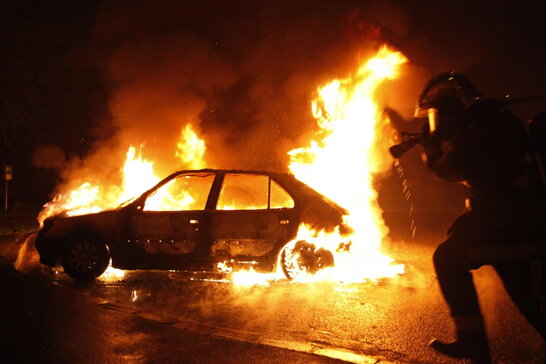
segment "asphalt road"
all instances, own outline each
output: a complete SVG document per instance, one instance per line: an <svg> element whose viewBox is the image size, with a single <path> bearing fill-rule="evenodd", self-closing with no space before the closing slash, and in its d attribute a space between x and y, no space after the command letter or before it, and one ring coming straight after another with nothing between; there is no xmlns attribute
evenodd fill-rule
<svg viewBox="0 0 546 364"><path fill-rule="evenodd" d="M1 302L0 329L2 336L0 363L244 363L324 363L333 364L341 361L297 351L209 334L176 326L174 322L155 315L111 304L103 300L91 297L84 291L59 287L38 277L29 276L16 271L4 263L0 268L0 287L2 294Z"/></svg>
<svg viewBox="0 0 546 364"><path fill-rule="evenodd" d="M450 339L453 330L429 261L436 242L442 238L435 236L417 241L396 241L389 248L390 255L406 265L406 274L398 278L381 281L346 285L329 282L305 284L283 281L273 282L268 286L238 287L229 282L227 277L188 272L127 272L123 278L109 281L99 280L86 285L76 284L63 273L41 268L30 245L20 271L2 275L2 333L8 340L8 352L33 361L41 356L55 362L86 361L91 357L93 361L172 362L335 362L330 356L351 362L463 363L438 355L426 347L432 337ZM493 361L497 363L546 363L546 345L521 316L509 299L492 269L484 266L474 274L492 348ZM19 241L0 251L9 261L21 245Z"/></svg>

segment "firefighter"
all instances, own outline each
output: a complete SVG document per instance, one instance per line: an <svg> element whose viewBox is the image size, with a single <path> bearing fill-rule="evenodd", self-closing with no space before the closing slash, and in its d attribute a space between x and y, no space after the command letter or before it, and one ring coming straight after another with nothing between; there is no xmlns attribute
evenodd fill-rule
<svg viewBox="0 0 546 364"><path fill-rule="evenodd" d="M441 291L448 306L456 328L456 339L450 343L434 339L429 345L438 352L452 357L472 359L477 362L489 362L489 349L481 311L470 271L486 264L494 267L512 299L521 312L542 336L546 338L546 321L541 311L545 306L544 293L540 284L542 261L539 257L544 248L540 241L546 236L543 228L545 219L541 206L536 202L540 187L528 157L528 139L524 123L517 119L500 103L483 97L465 76L456 72L446 72L435 77L427 83L419 98L415 117L429 117L423 132L423 158L429 170L442 180L461 182L467 190L467 211L455 221L449 229L446 241L440 244L434 252L433 260Z"/></svg>

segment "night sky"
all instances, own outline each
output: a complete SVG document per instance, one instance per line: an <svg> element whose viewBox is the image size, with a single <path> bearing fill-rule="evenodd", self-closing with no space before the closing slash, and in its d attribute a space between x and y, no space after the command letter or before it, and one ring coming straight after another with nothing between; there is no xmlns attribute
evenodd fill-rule
<svg viewBox="0 0 546 364"><path fill-rule="evenodd" d="M16 209L34 211L50 198L57 184L70 178L92 173L108 177L129 143L145 143L146 157L163 161L164 173L174 170L171 150L164 147L175 143L181 126L191 122L206 139L210 155L219 167L284 170L287 164L286 151L303 144L315 127L309 105L317 86L335 77L342 77L385 42L406 54L411 63L385 103L409 119L420 88L434 74L454 69L467 74L484 94L494 98L527 96L546 92L546 2L454 1L141 1L21 1L0 2L0 165L14 164L14 179L11 184ZM546 108L546 101L512 107L516 115L526 119Z"/></svg>

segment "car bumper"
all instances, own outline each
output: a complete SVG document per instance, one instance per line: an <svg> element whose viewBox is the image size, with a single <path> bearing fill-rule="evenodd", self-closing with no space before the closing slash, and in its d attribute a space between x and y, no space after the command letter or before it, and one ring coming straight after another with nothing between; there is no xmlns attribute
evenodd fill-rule
<svg viewBox="0 0 546 364"><path fill-rule="evenodd" d="M57 238L42 237L38 236L35 241L35 245L40 257L39 262L45 265L51 266L55 266L59 264L59 253L62 240Z"/></svg>

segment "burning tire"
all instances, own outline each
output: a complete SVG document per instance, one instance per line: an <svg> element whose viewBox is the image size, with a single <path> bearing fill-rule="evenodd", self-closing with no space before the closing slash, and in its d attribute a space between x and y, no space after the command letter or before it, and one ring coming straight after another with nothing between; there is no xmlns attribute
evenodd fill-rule
<svg viewBox="0 0 546 364"><path fill-rule="evenodd" d="M306 274L315 274L318 270L335 265L334 264L334 259L331 252L323 248L316 250L315 245L302 240L295 243L289 243L281 250L280 262L283 272L288 279L292 280L297 278Z"/></svg>
<svg viewBox="0 0 546 364"><path fill-rule="evenodd" d="M100 276L107 268L109 263L110 257L108 250L105 244L95 237L88 235L79 234L70 237L67 243L61 252L61 261L64 271L72 278L76 280L91 280Z"/></svg>

